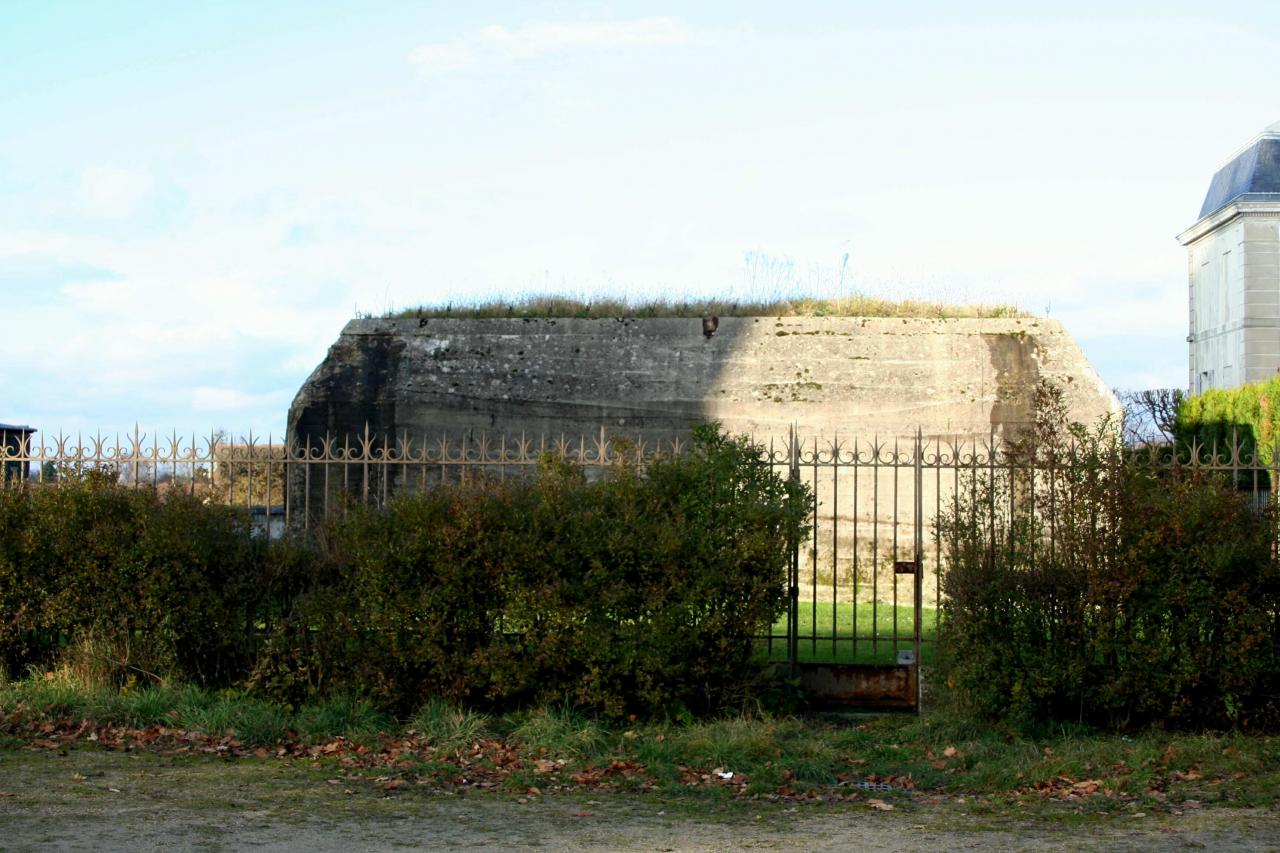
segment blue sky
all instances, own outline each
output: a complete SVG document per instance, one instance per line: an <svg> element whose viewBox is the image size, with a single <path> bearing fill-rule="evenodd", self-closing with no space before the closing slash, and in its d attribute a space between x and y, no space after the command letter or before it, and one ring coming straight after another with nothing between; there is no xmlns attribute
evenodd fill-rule
<svg viewBox="0 0 1280 853"><path fill-rule="evenodd" d="M282 431L289 400L353 313L549 290L589 296L837 294L843 255L850 256L842 288L872 295L1012 303L1063 320L1110 385L1129 389L1185 383L1186 263L1174 236L1194 221L1213 170L1280 115L1280 7L1273 3L1038 4L1016 3L334 3L104 4L0 1L0 360L0 421L29 422L43 429Z"/></svg>

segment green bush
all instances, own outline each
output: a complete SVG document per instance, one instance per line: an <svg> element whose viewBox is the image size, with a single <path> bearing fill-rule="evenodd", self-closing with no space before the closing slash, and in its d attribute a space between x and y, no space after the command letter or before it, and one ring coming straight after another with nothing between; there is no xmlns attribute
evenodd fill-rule
<svg viewBox="0 0 1280 853"><path fill-rule="evenodd" d="M695 430L690 450L680 457L614 468L593 482L574 466L548 459L529 481L456 483L401 497L382 508L358 508L320 527L315 537L270 543L251 537L244 512L90 478L0 493L0 662L15 676L30 667L70 666L81 681L119 684L171 677L203 685L238 686L296 706L314 697L349 695L407 712L435 698L478 706L556 703L610 715L706 712L744 701L759 671L752 663L753 640L784 608L789 544L802 534L808 507L807 490L776 475L748 442L726 438L712 424Z"/></svg>
<svg viewBox="0 0 1280 853"><path fill-rule="evenodd" d="M207 506L187 495L158 496L150 490L122 488L92 477L53 486L0 492L0 634L0 659L11 674L30 666L50 666L58 656L74 656L76 665L113 680L173 674L200 683L224 682L243 672L254 656L252 623L267 585L261 575L263 546L248 535L248 517L224 507Z"/></svg>
<svg viewBox="0 0 1280 853"><path fill-rule="evenodd" d="M1177 470L1136 463L1109 430L1068 432L1051 399L1034 437L1011 448L1011 464L974 478L939 522L947 566L943 579L942 674L965 704L991 717L1081 721L1119 729L1155 723L1176 727L1268 727L1280 723L1280 573L1274 555L1276 532L1273 514L1256 512L1226 476L1192 468ZM1036 495L1028 470L1037 469Z"/></svg>
<svg viewBox="0 0 1280 853"><path fill-rule="evenodd" d="M760 671L752 663L753 637L764 631L784 608L789 543L804 533L808 494L759 463L758 449L706 425L695 430L688 454L638 467L618 467L591 483L579 469L548 459L535 480L448 486L395 500L385 509L357 511L325 528L323 554L313 588L298 599L294 620L273 637L273 648L283 651L255 674L261 683L279 685L295 702L304 690L369 692L391 707L415 708L434 696L479 706L561 703L608 715L707 712L743 700Z"/></svg>
<svg viewBox="0 0 1280 853"><path fill-rule="evenodd" d="M1257 454L1257 460L1266 465L1273 465L1273 455L1280 438L1280 375L1263 382L1244 385L1233 389L1215 389L1184 399L1178 409L1173 429L1181 445L1189 446L1193 443L1203 450L1205 456L1215 451L1225 459L1235 445L1246 459Z"/></svg>

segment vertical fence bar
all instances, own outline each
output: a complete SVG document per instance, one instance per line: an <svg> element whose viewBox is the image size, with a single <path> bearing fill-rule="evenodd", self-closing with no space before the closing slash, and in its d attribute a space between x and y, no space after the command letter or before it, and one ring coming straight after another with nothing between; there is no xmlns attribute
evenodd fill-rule
<svg viewBox="0 0 1280 853"><path fill-rule="evenodd" d="M769 470L771 474L776 474L777 460L775 453L775 440L771 435L769 444L768 453ZM767 659L773 660L773 646L774 636L776 632L776 622L769 626L768 633L766 639L766 647ZM790 617L789 608L788 610L787 621L789 625ZM788 575L790 572L790 565L788 562ZM522 435L522 448L524 447ZM636 452L640 452L638 447Z"/></svg>
<svg viewBox="0 0 1280 853"><path fill-rule="evenodd" d="M872 564L871 639L873 659L878 653L878 585L879 563L879 473L881 460L880 445L877 437L874 443L872 466L873 483L872 496L872 531L873 535Z"/></svg>
<svg viewBox="0 0 1280 853"><path fill-rule="evenodd" d="M269 540L271 536L272 512L273 512L272 501L272 448L273 434L269 432L265 456L266 460L266 482L265 489L266 495L265 499L266 507L266 535Z"/></svg>
<svg viewBox="0 0 1280 853"><path fill-rule="evenodd" d="M291 529L291 517L292 491L290 482L291 468L291 443L287 434L283 438L281 467L282 473L282 500L284 508L284 527L287 532Z"/></svg>
<svg viewBox="0 0 1280 853"><path fill-rule="evenodd" d="M898 543L900 526L899 482L901 471L900 442L895 437L892 469L893 475L893 535L891 548L892 588L892 619L891 628L892 644L891 649L893 656L897 655L899 640L899 618L898 576L897 569L899 554Z"/></svg>
<svg viewBox="0 0 1280 853"><path fill-rule="evenodd" d="M990 558L993 566L997 555L996 537L997 533L995 507L996 460L995 455L995 434L993 429L991 433L988 455L989 478L987 490L988 494L989 514Z"/></svg>
<svg viewBox="0 0 1280 853"><path fill-rule="evenodd" d="M851 654L853 661L857 660L858 633L859 587L860 582L859 545L860 530L859 501L859 466L860 446L855 438L852 462L853 472L853 509L852 584L853 588L852 601L852 643Z"/></svg>
<svg viewBox="0 0 1280 853"><path fill-rule="evenodd" d="M253 502L254 459L255 455L254 440L251 430L245 446L247 479L246 496L246 508L252 512Z"/></svg>
<svg viewBox="0 0 1280 853"><path fill-rule="evenodd" d="M812 483L814 496L812 524L811 567L811 606L810 635L811 655L817 657L817 633L819 621L817 611L818 585L819 515L818 509L819 479L818 450L816 435L813 440Z"/></svg>
<svg viewBox="0 0 1280 853"><path fill-rule="evenodd" d="M922 636L923 540L923 455L922 432L918 426L916 435L915 458L915 479L914 550L915 572L913 576L914 602L913 630L915 699L915 710L918 715L921 710L922 686L921 682Z"/></svg>
<svg viewBox="0 0 1280 853"><path fill-rule="evenodd" d="M798 650L799 646L798 629L799 597L799 538L792 544L789 586L788 651L788 661L793 670L798 663ZM789 477L797 483L800 479L800 464L798 438L793 423L788 445L789 461Z"/></svg>
<svg viewBox="0 0 1280 853"><path fill-rule="evenodd" d="M934 463L935 498L931 539L934 545L934 575L935 587L934 610L934 634L932 647L936 655L941 613L941 578L943 567L941 531L939 527L942 507L942 458L941 442L939 438L935 446ZM953 494L958 494L958 484Z"/></svg>
<svg viewBox="0 0 1280 853"><path fill-rule="evenodd" d="M833 490L832 505L832 613L831 617L832 627L832 655L834 659L838 652L838 635L839 631L838 618L840 607L838 575L839 571L838 554L839 470L839 443L835 442L832 448L831 470Z"/></svg>

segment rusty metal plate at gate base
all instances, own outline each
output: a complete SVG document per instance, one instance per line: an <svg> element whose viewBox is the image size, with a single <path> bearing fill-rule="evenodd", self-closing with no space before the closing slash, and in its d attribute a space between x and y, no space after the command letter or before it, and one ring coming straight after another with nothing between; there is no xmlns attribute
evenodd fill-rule
<svg viewBox="0 0 1280 853"><path fill-rule="evenodd" d="M814 707L832 710L888 710L911 711L916 709L915 667L907 665L854 664L849 665L802 663L797 665L801 688Z"/></svg>

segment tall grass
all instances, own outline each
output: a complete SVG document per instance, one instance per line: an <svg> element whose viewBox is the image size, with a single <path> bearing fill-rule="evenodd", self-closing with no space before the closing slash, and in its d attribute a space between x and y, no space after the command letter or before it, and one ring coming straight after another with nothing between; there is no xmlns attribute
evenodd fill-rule
<svg viewBox="0 0 1280 853"><path fill-rule="evenodd" d="M424 737L437 747L446 751L454 751L482 739L492 736L489 717L482 713L452 705L438 698L429 699L409 721L409 730Z"/></svg>

